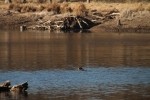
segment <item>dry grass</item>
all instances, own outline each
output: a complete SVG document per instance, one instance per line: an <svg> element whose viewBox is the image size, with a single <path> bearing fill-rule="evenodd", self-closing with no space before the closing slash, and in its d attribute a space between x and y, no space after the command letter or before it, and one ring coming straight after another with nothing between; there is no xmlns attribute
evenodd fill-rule
<svg viewBox="0 0 150 100"><path fill-rule="evenodd" d="M33 12L37 11L37 7L32 6L28 5L30 6L25 5L27 6L23 6L21 12Z"/></svg>
<svg viewBox="0 0 150 100"><path fill-rule="evenodd" d="M96 2L91 2L93 3L86 4L86 7L89 9L96 9L101 11L105 11L113 9L118 9L120 11L127 8L133 10L138 11L142 11L149 7L150 4L148 3L110 3Z"/></svg>
<svg viewBox="0 0 150 100"><path fill-rule="evenodd" d="M10 4L8 8L10 10L14 10L20 12L22 11L20 10L24 7L18 4Z"/></svg>
<svg viewBox="0 0 150 100"><path fill-rule="evenodd" d="M137 6L137 8L136 6L134 10L137 12L138 11L144 11L145 9L144 5L141 3L140 2Z"/></svg>
<svg viewBox="0 0 150 100"><path fill-rule="evenodd" d="M60 12L60 4L58 3L53 2L55 3L49 4L47 6L47 11L52 11L56 14L59 14Z"/></svg>
<svg viewBox="0 0 150 100"><path fill-rule="evenodd" d="M8 7L9 10L12 10L20 12L34 12L38 10L38 7L32 4L19 4L15 3L17 4L10 4Z"/></svg>
<svg viewBox="0 0 150 100"><path fill-rule="evenodd" d="M146 7L146 10L149 11L150 11L150 3L149 6Z"/></svg>
<svg viewBox="0 0 150 100"><path fill-rule="evenodd" d="M15 3L9 5L7 4L0 4L0 9L6 9L15 10L21 12L30 12L41 11L45 10L49 12L51 11L55 13L55 14L64 13L73 13L77 15L85 15L87 11L87 9L90 10L96 10L102 12L106 12L111 11L115 9L119 10L120 12L126 10L124 9L128 9L134 12L143 11L145 10L150 11L150 4L148 3L112 3L96 2L86 3L76 2L72 3L68 2L70 3L51 3L53 4L45 3L41 4L35 3L27 3L23 4Z"/></svg>
<svg viewBox="0 0 150 100"><path fill-rule="evenodd" d="M69 3L64 2L64 4L63 2L60 6L61 13L69 13L67 12L71 13L72 11L71 7L69 7Z"/></svg>
<svg viewBox="0 0 150 100"><path fill-rule="evenodd" d="M46 9L46 7L42 5L39 5L38 11L44 11L42 10Z"/></svg>
<svg viewBox="0 0 150 100"><path fill-rule="evenodd" d="M0 2L0 9L8 9L8 5L6 4L1 4Z"/></svg>
<svg viewBox="0 0 150 100"><path fill-rule="evenodd" d="M99 2L97 1L102 2L113 3L111 2L116 3L114 2L119 3L131 3L135 2L133 3L138 2L149 2L149 0L92 0L95 1Z"/></svg>
<svg viewBox="0 0 150 100"><path fill-rule="evenodd" d="M81 3L70 3L69 7L72 9L73 14L78 15L84 16L85 15L87 11L86 4L79 2Z"/></svg>

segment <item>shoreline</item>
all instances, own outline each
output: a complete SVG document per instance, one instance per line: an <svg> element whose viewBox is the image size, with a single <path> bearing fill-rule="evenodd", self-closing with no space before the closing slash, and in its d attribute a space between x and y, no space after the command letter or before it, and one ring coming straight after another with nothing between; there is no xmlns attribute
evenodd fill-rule
<svg viewBox="0 0 150 100"><path fill-rule="evenodd" d="M81 16L94 20L98 23L101 23L99 24L98 24L89 29L91 31L97 31L103 32L101 31L112 32L144 32L149 33L150 31L150 11L145 9L143 10L134 11L134 10L130 8L131 9L123 8L125 9L117 8L121 5L127 5L121 3L117 4L116 8L112 7L109 7L113 9L109 9L108 6L109 5L114 6L116 5L111 5L111 3L105 5L107 8L103 9L96 7L94 8L95 5L85 3L84 6L87 8L85 8L77 9L81 11L81 12L77 11L75 11L81 14L86 12L84 11L85 9L89 9L87 10L85 11L89 13L87 14L89 15L81 15ZM65 17L66 16L70 15L71 14L67 12L63 13L55 14L54 11L47 11L47 10L31 12L19 12L13 9L9 9L7 8L9 5L4 6L7 7L4 9L0 8L0 29L19 29L19 26L26 25L28 26L35 25L41 21L52 21L60 18L60 19ZM75 5L77 4L71 3L70 2L70 6ZM118 26L118 20L120 20L120 26ZM83 4L82 4L78 7L83 6Z"/></svg>

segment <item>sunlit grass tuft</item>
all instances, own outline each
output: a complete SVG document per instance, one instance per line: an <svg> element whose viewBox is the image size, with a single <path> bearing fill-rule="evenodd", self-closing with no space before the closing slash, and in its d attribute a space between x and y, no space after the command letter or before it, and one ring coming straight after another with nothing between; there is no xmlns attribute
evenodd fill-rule
<svg viewBox="0 0 150 100"><path fill-rule="evenodd" d="M48 4L47 7L47 11L52 11L56 14L59 14L60 12L60 4L53 2L55 3Z"/></svg>
<svg viewBox="0 0 150 100"><path fill-rule="evenodd" d="M71 6L70 8L69 3L65 2L60 5L61 13L69 13L67 12L71 13L72 11Z"/></svg>
<svg viewBox="0 0 150 100"><path fill-rule="evenodd" d="M111 3L99 2L95 2L87 3L79 2L69 3L71 2L58 3L54 2L54 3L23 3L19 4L21 3L4 4L1 4L0 7L0 9L6 9L13 10L21 12L33 12L42 11L44 10L49 12L51 11L55 13L55 14L66 13L72 13L78 15L85 15L85 13L89 10L96 10L100 12L106 12L111 11L115 9L116 9L121 12L122 11L125 9L128 9L135 12L147 10L148 11L150 11L150 4L148 3Z"/></svg>
<svg viewBox="0 0 150 100"><path fill-rule="evenodd" d="M86 6L84 5L86 4L80 3L74 3L76 4L71 4L70 6L73 11L73 12L75 15L79 15L84 16L87 10Z"/></svg>

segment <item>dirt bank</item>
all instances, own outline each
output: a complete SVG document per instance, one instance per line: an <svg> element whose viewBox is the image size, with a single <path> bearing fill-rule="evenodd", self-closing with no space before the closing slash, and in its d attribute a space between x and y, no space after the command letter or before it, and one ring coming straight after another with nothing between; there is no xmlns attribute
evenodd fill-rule
<svg viewBox="0 0 150 100"><path fill-rule="evenodd" d="M20 25L28 25L36 23L34 22L40 17L35 15L36 14L30 13L20 13L12 11L6 10L0 10L0 27L4 29L19 28Z"/></svg>
<svg viewBox="0 0 150 100"><path fill-rule="evenodd" d="M78 4L78 5L77 9L74 8L77 4L71 3L67 3L69 4L63 4L63 11L59 8L60 9L57 8L53 9L48 6L49 8L45 8L43 4L43 11L41 6L36 7L36 9L30 11L29 9L28 11L24 8L27 6L23 5L23 7L19 10L15 6L11 7L9 4L1 6L0 11L0 24L1 28L6 28L4 29L13 28L19 28L19 26L24 25L35 25L38 23L46 21L52 21L54 20L63 18L70 15L80 15L85 17L99 24L96 25L89 30L94 31L119 31L117 30L124 31L135 31L139 32L142 31L146 32L150 32L150 10L148 9L149 5L145 4L137 4L139 6L136 8L131 7L136 4L128 5L128 6L125 4L104 4L104 5L100 7L101 4L97 4L93 3L89 4ZM59 4L60 7L62 7L62 4ZM20 8L22 6L21 4ZM69 10L70 8L70 12Z"/></svg>

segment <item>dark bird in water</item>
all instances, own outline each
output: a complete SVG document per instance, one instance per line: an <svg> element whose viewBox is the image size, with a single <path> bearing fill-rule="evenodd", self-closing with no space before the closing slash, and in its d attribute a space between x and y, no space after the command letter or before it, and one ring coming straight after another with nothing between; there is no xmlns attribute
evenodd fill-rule
<svg viewBox="0 0 150 100"><path fill-rule="evenodd" d="M78 70L83 71L84 71L86 70L81 67L78 67Z"/></svg>

